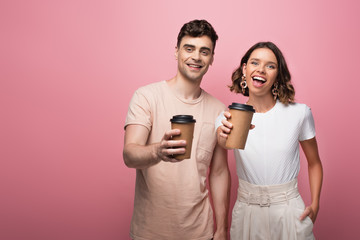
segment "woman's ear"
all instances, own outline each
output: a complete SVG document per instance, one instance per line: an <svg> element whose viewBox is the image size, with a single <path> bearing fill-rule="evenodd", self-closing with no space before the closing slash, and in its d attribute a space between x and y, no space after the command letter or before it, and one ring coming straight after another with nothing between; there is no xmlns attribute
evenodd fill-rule
<svg viewBox="0 0 360 240"><path fill-rule="evenodd" d="M242 71L243 75L245 75L246 69L246 63L243 63L242 67Z"/></svg>

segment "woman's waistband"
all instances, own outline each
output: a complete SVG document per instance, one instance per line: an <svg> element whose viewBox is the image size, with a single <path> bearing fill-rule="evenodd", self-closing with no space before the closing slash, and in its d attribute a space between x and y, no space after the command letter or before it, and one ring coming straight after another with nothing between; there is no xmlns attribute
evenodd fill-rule
<svg viewBox="0 0 360 240"><path fill-rule="evenodd" d="M291 199L295 198L299 196L297 185L297 178L289 182L284 184L270 185L255 185L247 182L239 178L238 200L245 203L253 205L258 205L262 206L267 207L273 204L280 204L286 202Z"/></svg>

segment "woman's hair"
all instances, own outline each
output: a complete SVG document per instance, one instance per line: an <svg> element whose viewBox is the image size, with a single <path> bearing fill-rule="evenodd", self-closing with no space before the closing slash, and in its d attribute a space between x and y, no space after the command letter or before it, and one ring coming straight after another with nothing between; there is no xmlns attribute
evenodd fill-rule
<svg viewBox="0 0 360 240"><path fill-rule="evenodd" d="M184 36L198 37L207 36L210 38L213 44L213 54L214 52L217 39L218 41L218 36L215 31L211 24L205 20L193 20L183 25L178 35L177 40L177 46L179 49L181 41Z"/></svg>
<svg viewBox="0 0 360 240"><path fill-rule="evenodd" d="M286 104L294 102L295 90L291 82L291 76L289 71L284 57L282 53L278 47L274 43L270 42L259 42L252 46L245 54L241 59L240 66L233 72L232 77L232 85L229 86L230 90L236 93L240 93L245 96L249 96L249 92L248 88L245 89L245 93L243 93L240 84L241 83L243 74L242 69L243 65L247 63L250 56L255 49L262 48L268 48L273 52L276 57L278 64L278 73L275 82L278 83L278 98L282 103Z"/></svg>

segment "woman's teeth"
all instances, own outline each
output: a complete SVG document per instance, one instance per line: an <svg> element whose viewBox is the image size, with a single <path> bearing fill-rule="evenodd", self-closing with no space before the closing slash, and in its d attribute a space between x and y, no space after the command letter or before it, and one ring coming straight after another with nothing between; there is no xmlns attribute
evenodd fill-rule
<svg viewBox="0 0 360 240"><path fill-rule="evenodd" d="M266 79L259 77L255 76L254 78L253 76L253 80L260 81L264 83L265 81L266 83Z"/></svg>

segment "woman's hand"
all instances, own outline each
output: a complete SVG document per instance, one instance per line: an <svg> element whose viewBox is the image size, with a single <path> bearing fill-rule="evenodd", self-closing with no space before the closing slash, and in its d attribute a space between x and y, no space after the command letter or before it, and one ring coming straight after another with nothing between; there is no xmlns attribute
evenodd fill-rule
<svg viewBox="0 0 360 240"><path fill-rule="evenodd" d="M225 145L226 145L226 140L231 131L231 130L233 127L232 123L229 122L228 119L231 118L231 113L225 110L224 115L226 119L224 119L221 121L222 125L217 129L217 137L219 145L227 149ZM254 128L255 126L251 124L250 126L250 130Z"/></svg>
<svg viewBox="0 0 360 240"><path fill-rule="evenodd" d="M310 205L311 206L306 207L304 211L300 217L300 221L303 221L308 215L310 219L311 219L314 224L316 220L316 219L319 209L318 207L314 207Z"/></svg>
<svg viewBox="0 0 360 240"><path fill-rule="evenodd" d="M230 132L233 126L228 120L230 117L231 119L231 113L226 111L225 110L224 115L226 118L227 119L223 119L221 122L223 125L219 127L222 130L219 133L220 137L222 137L226 139L227 139L228 135Z"/></svg>

